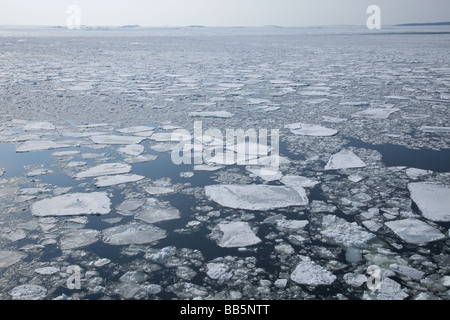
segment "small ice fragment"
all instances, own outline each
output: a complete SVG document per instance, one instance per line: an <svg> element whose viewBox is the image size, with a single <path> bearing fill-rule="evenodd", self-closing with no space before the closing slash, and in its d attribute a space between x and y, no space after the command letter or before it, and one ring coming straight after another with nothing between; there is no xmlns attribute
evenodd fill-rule
<svg viewBox="0 0 450 320"><path fill-rule="evenodd" d="M426 133L450 133L450 127L446 127L428 126L423 126L419 128L422 131Z"/></svg>

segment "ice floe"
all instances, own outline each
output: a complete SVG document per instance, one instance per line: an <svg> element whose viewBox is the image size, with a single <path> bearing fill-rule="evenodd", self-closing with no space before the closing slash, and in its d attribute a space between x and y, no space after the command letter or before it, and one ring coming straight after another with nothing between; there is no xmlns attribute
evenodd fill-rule
<svg viewBox="0 0 450 320"><path fill-rule="evenodd" d="M104 176L103 176L96 178L95 186L99 188L112 186L125 183L136 182L141 180L145 178L145 176L133 174L128 174L124 175Z"/></svg>
<svg viewBox="0 0 450 320"><path fill-rule="evenodd" d="M343 150L336 154L332 155L324 169L327 170L335 170L353 168L359 168L366 167L366 164L355 154L350 150Z"/></svg>
<svg viewBox="0 0 450 320"><path fill-rule="evenodd" d="M131 171L131 167L129 164L117 163L105 163L107 164L102 164L91 168L81 172L75 175L76 178L85 178L102 176L109 175L116 175L129 173Z"/></svg>
<svg viewBox="0 0 450 320"><path fill-rule="evenodd" d="M193 117L205 117L224 118L230 118L234 116L235 115L231 113L226 111L202 111L200 112L190 112L189 115Z"/></svg>
<svg viewBox="0 0 450 320"><path fill-rule="evenodd" d="M180 218L180 214L179 210L173 207L167 202L160 202L155 199L149 198L151 199L147 199L146 203L140 207L135 216L136 219L144 221L148 223L154 223L162 221L171 220Z"/></svg>
<svg viewBox="0 0 450 320"><path fill-rule="evenodd" d="M289 129L290 129L292 133L296 135L311 136L322 137L333 136L337 134L339 130L336 130L324 127L318 125L301 123L293 123L295 124L291 124L284 126Z"/></svg>
<svg viewBox="0 0 450 320"><path fill-rule="evenodd" d="M107 135L100 135L96 136L92 136L91 139L94 143L98 144L115 145L120 145L139 144L144 139L143 137L131 136L108 135Z"/></svg>
<svg viewBox="0 0 450 320"><path fill-rule="evenodd" d="M45 217L50 216L60 216L83 215L102 215L110 213L111 209L111 201L105 192L94 192L92 193L79 193L67 194L51 198L38 201L31 205L31 212L33 216Z"/></svg>
<svg viewBox="0 0 450 320"><path fill-rule="evenodd" d="M431 221L442 222L450 222L450 188L441 184L433 183L417 182L419 183L412 183L408 184L408 188L411 194L411 198L417 205L423 216Z"/></svg>
<svg viewBox="0 0 450 320"><path fill-rule="evenodd" d="M335 280L336 282L337 277L329 271L323 267L319 265L306 256L298 256L301 260L297 265L294 271L291 273L290 278L295 282L302 285L318 286L319 285L331 285Z"/></svg>
<svg viewBox="0 0 450 320"><path fill-rule="evenodd" d="M241 247L251 246L260 243L261 239L256 236L252 230L247 222L234 221L232 222L220 222L217 226L220 231L221 235L219 236L218 243L219 246L228 248Z"/></svg>
<svg viewBox="0 0 450 320"><path fill-rule="evenodd" d="M44 298L47 294L47 289L46 289L42 286L36 285L26 284L24 285L20 285L12 289L9 293L11 296L13 300L40 300Z"/></svg>
<svg viewBox="0 0 450 320"><path fill-rule="evenodd" d="M39 140L33 141L29 140L31 141L26 141L17 145L16 148L16 152L19 153L36 151L40 151L56 149L61 148L67 148L71 147L71 145L63 143L45 140Z"/></svg>
<svg viewBox="0 0 450 320"><path fill-rule="evenodd" d="M98 241L98 237L100 233L99 231L90 229L82 229L80 230L73 230L66 233L60 240L60 246L61 250L71 250L80 248L85 247L94 243Z"/></svg>
<svg viewBox="0 0 450 320"><path fill-rule="evenodd" d="M365 230L354 222L350 223L343 219L333 215L326 215L322 217L322 227L320 232L324 237L325 240L337 244L341 245L345 247L349 247L366 248L369 241L375 238L375 235Z"/></svg>
<svg viewBox="0 0 450 320"><path fill-rule="evenodd" d="M430 242L441 240L447 237L437 229L422 221L417 219L409 218L411 219L398 220L386 222L385 225L404 241L408 243L419 245L424 245Z"/></svg>
<svg viewBox="0 0 450 320"><path fill-rule="evenodd" d="M107 229L103 230L102 235L103 242L113 245L120 245L141 244L150 243L162 239L164 239L167 235L165 231L155 226L143 223L131 222L131 223L114 227Z"/></svg>
<svg viewBox="0 0 450 320"><path fill-rule="evenodd" d="M290 188L279 186L257 185L212 185L205 187L205 194L220 205L236 209L253 210L269 210L294 206L301 206L309 204L306 195L302 195Z"/></svg>
<svg viewBox="0 0 450 320"><path fill-rule="evenodd" d="M450 127L446 127L428 126L423 126L419 128L422 131L426 133L450 133Z"/></svg>
<svg viewBox="0 0 450 320"><path fill-rule="evenodd" d="M0 250L0 268L3 268L8 267L17 263L28 256L25 253L13 251L4 250Z"/></svg>
<svg viewBox="0 0 450 320"><path fill-rule="evenodd" d="M393 108L371 108L366 110L358 112L353 115L353 117L360 117L372 119L388 119L390 115L400 110L401 109Z"/></svg>
<svg viewBox="0 0 450 320"><path fill-rule="evenodd" d="M144 146L137 144L130 144L128 145L127 145L118 149L119 152L131 156L138 156L144 152Z"/></svg>

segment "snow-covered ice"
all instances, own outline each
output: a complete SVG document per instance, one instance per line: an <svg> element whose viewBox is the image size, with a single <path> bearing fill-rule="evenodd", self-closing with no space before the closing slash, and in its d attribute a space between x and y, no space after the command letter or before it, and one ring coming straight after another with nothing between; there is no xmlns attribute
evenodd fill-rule
<svg viewBox="0 0 450 320"><path fill-rule="evenodd" d="M92 136L91 139L94 143L98 144L115 145L120 145L139 144L144 139L143 137L131 136L108 135L107 135L100 135L96 136Z"/></svg>
<svg viewBox="0 0 450 320"><path fill-rule="evenodd" d="M108 187L116 185L125 183L136 182L141 180L145 178L145 176L132 174L128 174L124 175L104 176L103 176L96 178L96 184L95 182L96 187L100 188L104 187Z"/></svg>
<svg viewBox="0 0 450 320"><path fill-rule="evenodd" d="M143 223L131 222L131 223L114 227L107 229L103 230L102 235L103 242L113 245L120 245L141 244L150 243L158 240L163 239L167 236L167 233L163 230L155 226Z"/></svg>
<svg viewBox="0 0 450 320"><path fill-rule="evenodd" d="M338 130L328 128L317 125L312 124L298 123L293 123L295 124L286 125L285 127L291 130L292 133L296 135L311 136L322 137L333 136L337 134Z"/></svg>

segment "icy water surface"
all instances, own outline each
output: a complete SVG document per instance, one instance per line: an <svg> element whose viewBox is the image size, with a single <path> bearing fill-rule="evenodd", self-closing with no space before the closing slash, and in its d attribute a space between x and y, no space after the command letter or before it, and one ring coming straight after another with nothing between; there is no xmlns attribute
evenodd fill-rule
<svg viewBox="0 0 450 320"><path fill-rule="evenodd" d="M450 81L448 29L430 33L395 32L390 29L376 36L359 29L216 29L202 28L115 30L0 29L0 299L387 299L449 299L450 153L449 127ZM280 130L280 167L271 175L264 174L268 168L215 161L204 163L175 165L170 154L177 145L170 136L178 128L194 134L194 121L201 122L204 129ZM368 270L371 265L377 268L376 280Z"/></svg>

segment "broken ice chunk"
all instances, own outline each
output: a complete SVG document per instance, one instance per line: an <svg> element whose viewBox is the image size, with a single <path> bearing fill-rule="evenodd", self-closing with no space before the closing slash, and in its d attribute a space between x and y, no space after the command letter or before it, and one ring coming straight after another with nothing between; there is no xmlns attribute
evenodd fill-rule
<svg viewBox="0 0 450 320"><path fill-rule="evenodd" d="M33 216L47 217L48 216L59 216L82 215L92 215L101 214L99 215L108 214L111 210L111 201L105 192L96 192L92 193L79 193L67 194L48 199L41 200L35 203L31 207L31 212Z"/></svg>
<svg viewBox="0 0 450 320"><path fill-rule="evenodd" d="M125 175L105 176L96 178L96 181L95 186L99 188L112 186L125 183L136 182L141 180L145 178L144 176L132 174L127 174Z"/></svg>
<svg viewBox="0 0 450 320"><path fill-rule="evenodd" d="M414 168L408 168L406 171L407 176L412 179L417 179L425 175L427 175L431 173L431 171L427 170L420 169Z"/></svg>
<svg viewBox="0 0 450 320"><path fill-rule="evenodd" d="M44 267L42 268L38 268L34 270L37 273L41 275L52 275L60 271L60 269L55 267Z"/></svg>
<svg viewBox="0 0 450 320"><path fill-rule="evenodd" d="M352 168L359 168L366 167L366 164L357 156L350 150L343 150L338 153L333 155L332 155L327 164L325 168L325 170L334 170Z"/></svg>
<svg viewBox="0 0 450 320"><path fill-rule="evenodd" d="M139 144L144 139L143 137L131 136L106 135L100 135L98 136L92 136L91 139L95 144L120 145L137 144Z"/></svg>
<svg viewBox="0 0 450 320"><path fill-rule="evenodd" d="M421 183L412 183L408 184L408 188L411 193L411 198L417 205L425 218L438 222L450 222L450 188L440 184L434 183Z"/></svg>
<svg viewBox="0 0 450 320"><path fill-rule="evenodd" d="M208 276L212 279L217 280L223 277L228 271L230 269L228 265L224 263L208 263L206 266L206 272Z"/></svg>
<svg viewBox="0 0 450 320"><path fill-rule="evenodd" d="M252 230L247 222L222 222L218 224L219 231L223 233L218 242L218 246L227 248L251 246L260 243L261 239L256 236Z"/></svg>
<svg viewBox="0 0 450 320"><path fill-rule="evenodd" d="M395 264L391 264L390 267L394 272L402 276L405 276L415 280L419 280L423 278L424 274L425 273L421 271L414 268L402 265Z"/></svg>
<svg viewBox="0 0 450 320"><path fill-rule="evenodd" d="M336 130L327 128L317 125L301 123L293 123L295 124L291 124L284 126L289 129L290 129L292 133L296 135L313 136L322 137L329 136L333 136L337 134L339 132Z"/></svg>
<svg viewBox="0 0 450 320"><path fill-rule="evenodd" d="M124 161L130 164L137 163L147 162L156 160L159 157L155 155L150 155L146 154L142 155L142 154L137 156L125 158Z"/></svg>
<svg viewBox="0 0 450 320"><path fill-rule="evenodd" d="M296 191L290 188L280 186L258 185L212 185L205 187L205 194L213 200L223 206L236 209L253 210L269 210L293 206L300 206L308 204L308 199L305 194L301 195Z"/></svg>
<svg viewBox="0 0 450 320"><path fill-rule="evenodd" d="M25 175L28 177L34 177L44 175L54 174L55 172L49 169L45 169L41 168L42 169L35 169L31 171L30 171Z"/></svg>
<svg viewBox="0 0 450 320"><path fill-rule="evenodd" d="M135 127L130 127L116 130L118 131L118 132L126 134L131 134L143 132L149 131L153 131L154 129L154 127L144 126L133 126Z"/></svg>
<svg viewBox="0 0 450 320"><path fill-rule="evenodd" d="M142 244L148 243L165 238L167 236L165 231L155 226L136 222L131 222L131 223L110 228L103 231L103 242L113 245L119 245Z"/></svg>
<svg viewBox="0 0 450 320"><path fill-rule="evenodd" d="M406 219L400 220L386 222L385 225L404 241L408 243L419 245L424 245L430 242L436 241L440 240L445 239L445 235L438 230L432 227L426 223L422 221L415 219Z"/></svg>
<svg viewBox="0 0 450 320"><path fill-rule="evenodd" d="M116 163L105 163L107 164L102 164L91 168L85 171L79 172L81 173L76 174L75 178L82 178L95 177L109 175L125 174L130 172L132 167L128 164Z"/></svg>
<svg viewBox="0 0 450 320"><path fill-rule="evenodd" d="M310 285L314 286L321 285L330 285L338 278L326 269L321 266L317 264L308 257L304 256L300 256L301 260L291 275L291 279L295 282L302 285Z"/></svg>

